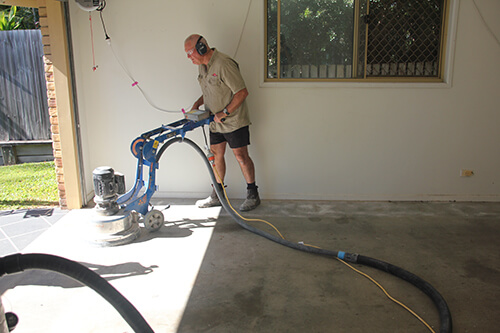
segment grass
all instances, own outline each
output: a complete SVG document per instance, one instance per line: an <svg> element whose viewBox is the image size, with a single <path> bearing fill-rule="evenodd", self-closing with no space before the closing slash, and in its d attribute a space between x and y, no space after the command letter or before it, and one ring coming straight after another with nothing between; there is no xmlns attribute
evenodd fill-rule
<svg viewBox="0 0 500 333"><path fill-rule="evenodd" d="M58 187L56 178L54 161L50 162L28 163L9 166L0 166L0 210L10 210L41 207L51 207L59 205Z"/></svg>

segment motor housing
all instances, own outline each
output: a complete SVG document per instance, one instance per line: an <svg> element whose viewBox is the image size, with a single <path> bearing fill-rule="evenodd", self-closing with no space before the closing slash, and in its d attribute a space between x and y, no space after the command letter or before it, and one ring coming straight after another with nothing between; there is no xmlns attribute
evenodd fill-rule
<svg viewBox="0 0 500 333"><path fill-rule="evenodd" d="M111 167L105 166L97 167L93 172L93 179L95 196L94 201L96 205L95 209L98 214L107 216L117 214L119 207L116 201L119 195L125 193L125 180L123 174L117 173Z"/></svg>

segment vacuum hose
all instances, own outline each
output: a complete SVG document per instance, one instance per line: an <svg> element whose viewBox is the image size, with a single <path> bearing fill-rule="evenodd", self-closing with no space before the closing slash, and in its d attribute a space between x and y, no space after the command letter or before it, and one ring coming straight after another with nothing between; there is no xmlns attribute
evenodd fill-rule
<svg viewBox="0 0 500 333"><path fill-rule="evenodd" d="M353 263L369 266L391 274L412 284L431 298L438 310L440 319L440 333L452 333L452 325L451 314L445 300L435 288L427 282L419 277L401 268L379 260L353 253L348 253L341 251L334 251L316 248L292 242L273 235L249 225L230 207L225 198L224 194L217 184L216 178L209 161L201 148L194 142L186 138L177 137L168 141L161 147L156 156L156 162L159 162L162 155L165 150L174 143L186 143L196 150L202 157L208 169L215 190L223 207L241 227L252 232L275 242L297 250L341 259Z"/></svg>
<svg viewBox="0 0 500 333"><path fill-rule="evenodd" d="M111 304L125 320L135 332L147 333L154 332L149 325L135 307L107 281L96 273L79 263L57 256L45 254L15 254L0 258L0 277L6 274L18 273L30 269L39 269L57 272L68 276L78 281L94 290Z"/></svg>

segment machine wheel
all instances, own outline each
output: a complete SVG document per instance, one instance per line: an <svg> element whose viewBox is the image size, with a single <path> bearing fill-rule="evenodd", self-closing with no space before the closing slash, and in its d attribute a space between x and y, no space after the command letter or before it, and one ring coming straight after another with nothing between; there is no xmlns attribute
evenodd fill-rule
<svg viewBox="0 0 500 333"><path fill-rule="evenodd" d="M164 216L162 212L154 209L150 211L144 216L144 224L147 230L151 232L153 232L159 230L164 223Z"/></svg>

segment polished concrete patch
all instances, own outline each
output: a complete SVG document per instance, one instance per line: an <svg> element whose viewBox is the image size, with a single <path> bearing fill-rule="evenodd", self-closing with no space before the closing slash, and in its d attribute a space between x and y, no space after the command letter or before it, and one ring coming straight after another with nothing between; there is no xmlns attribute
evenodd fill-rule
<svg viewBox="0 0 500 333"><path fill-rule="evenodd" d="M139 238L131 244L114 247L97 247L89 242L91 235L83 231L88 210L72 210L23 251L55 254L82 263L100 274L133 303L156 332L424 332L428 329L407 311L387 298L381 290L370 281L334 259L290 249L244 230L219 208L199 209L193 206L193 200L156 200L157 209L169 202L172 206L164 211L166 223L157 233L148 233L143 229ZM500 203L265 201L259 208L244 215L249 218L262 218L274 224L288 241L309 243L326 249L353 252L386 261L414 273L434 286L447 301L452 315L455 332L495 332L497 328L497 308L500 303ZM46 271L28 271L1 278L1 288L3 305L21 318L15 332L132 332L130 328L111 306L93 291L66 277ZM375 269L353 265L377 280L394 297L408 306L432 326L435 331L439 331L439 319L434 304L420 291L406 282ZM274 234L273 229L261 222L248 222L254 226ZM232 206L239 207L237 199Z"/></svg>

